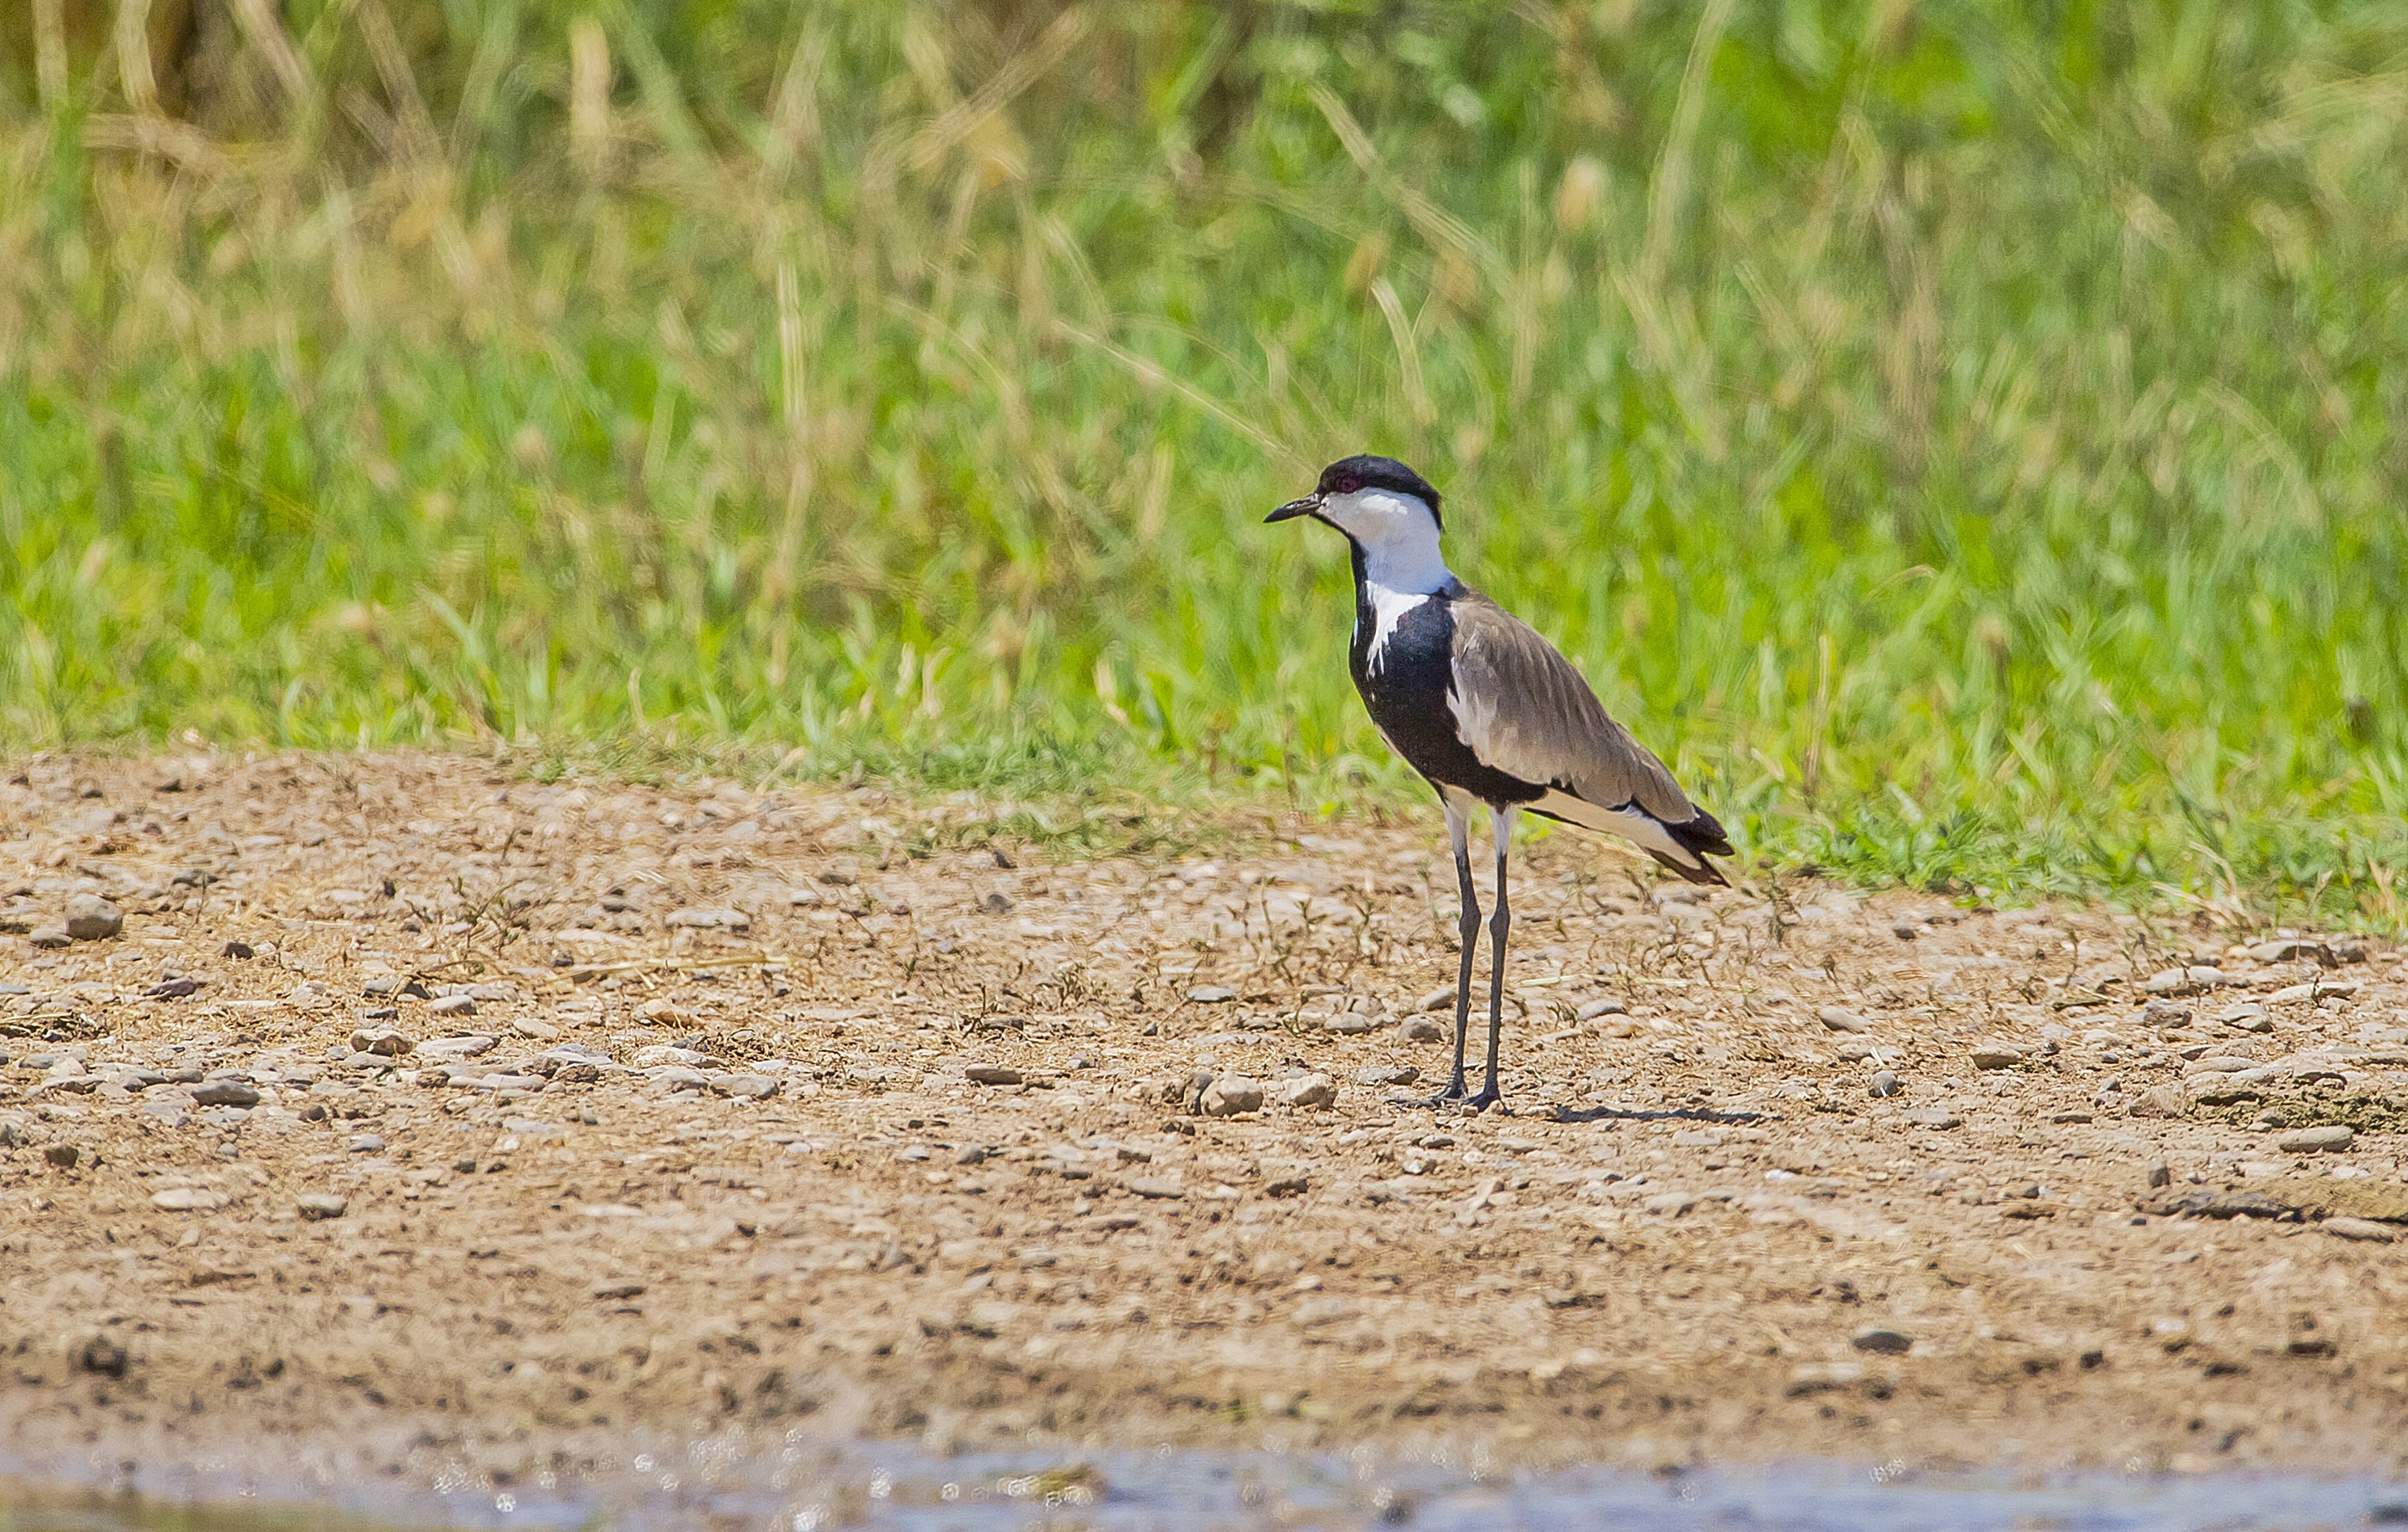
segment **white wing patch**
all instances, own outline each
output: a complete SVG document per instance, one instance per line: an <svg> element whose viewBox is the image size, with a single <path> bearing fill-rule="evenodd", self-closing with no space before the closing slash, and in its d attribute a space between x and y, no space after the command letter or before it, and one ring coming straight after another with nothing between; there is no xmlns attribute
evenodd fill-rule
<svg viewBox="0 0 2408 1532"><path fill-rule="evenodd" d="M1673 838L1660 821L1634 805L1618 809L1602 808L1555 789L1525 808L1590 829L1616 836L1668 857L1683 867L1698 867L1706 866L1700 857Z"/></svg>
<svg viewBox="0 0 2408 1532"><path fill-rule="evenodd" d="M1404 616L1412 610L1431 599L1431 593L1396 590L1367 581L1369 594L1372 607L1374 625L1366 663L1368 671L1376 674L1383 668L1383 651Z"/></svg>
<svg viewBox="0 0 2408 1532"><path fill-rule="evenodd" d="M1446 699L1455 721L1457 737L1484 765L1526 782L1541 784L1553 782L1567 764L1563 751L1549 744L1561 739L1567 729L1562 720L1530 720L1540 726L1527 729L1519 723L1500 717L1498 697L1466 684L1459 663Z"/></svg>
<svg viewBox="0 0 2408 1532"><path fill-rule="evenodd" d="M1493 696L1467 694L1458 679L1457 684L1450 688L1447 699L1449 708L1455 720L1457 737L1484 764L1494 767L1498 766L1496 746L1497 723L1497 702Z"/></svg>

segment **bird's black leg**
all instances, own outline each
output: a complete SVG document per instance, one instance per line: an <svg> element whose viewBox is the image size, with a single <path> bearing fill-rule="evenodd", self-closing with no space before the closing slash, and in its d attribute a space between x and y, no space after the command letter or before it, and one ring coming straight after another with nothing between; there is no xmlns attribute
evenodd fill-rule
<svg viewBox="0 0 2408 1532"><path fill-rule="evenodd" d="M1491 812L1496 852L1496 892L1491 922L1492 967L1485 1078L1483 1089L1465 1103L1475 1111L1501 1103L1498 1076L1501 1026L1502 984L1511 921L1507 895L1508 851L1516 810L1510 807L1492 807Z"/></svg>
<svg viewBox="0 0 2408 1532"><path fill-rule="evenodd" d="M1461 951L1456 995L1454 1060L1450 1081L1445 1090L1426 1104L1433 1106L1462 1100L1467 1096L1466 1061L1471 978L1479 929L1480 914L1469 855L1469 806L1459 808L1451 797L1443 801L1458 877L1461 909L1459 927Z"/></svg>

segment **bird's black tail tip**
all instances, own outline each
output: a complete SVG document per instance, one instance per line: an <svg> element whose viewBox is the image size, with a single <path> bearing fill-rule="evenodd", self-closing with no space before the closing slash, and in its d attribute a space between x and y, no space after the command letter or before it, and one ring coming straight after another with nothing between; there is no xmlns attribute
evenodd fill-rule
<svg viewBox="0 0 2408 1532"><path fill-rule="evenodd" d="M1695 865L1684 864L1665 853L1651 849L1649 852L1657 862L1690 883L1715 886L1729 886L1728 881L1718 868L1712 864L1701 860Z"/></svg>
<svg viewBox="0 0 2408 1532"><path fill-rule="evenodd" d="M1723 825L1711 814L1701 809L1691 820L1676 824L1666 824L1664 829L1683 849L1696 858L1694 866L1660 852L1651 852L1656 860L1693 884L1728 886L1728 880L1706 858L1712 856L1734 856L1738 853Z"/></svg>

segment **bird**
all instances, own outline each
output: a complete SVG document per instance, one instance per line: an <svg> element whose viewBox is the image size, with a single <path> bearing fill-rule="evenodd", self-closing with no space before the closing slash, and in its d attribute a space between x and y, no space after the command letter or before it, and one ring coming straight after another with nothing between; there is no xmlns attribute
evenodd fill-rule
<svg viewBox="0 0 2408 1532"><path fill-rule="evenodd" d="M1498 1081L1503 975L1510 925L1507 870L1510 839L1521 810L1627 839L1690 883L1728 886L1710 858L1737 855L1721 823L1692 802L1662 762L1608 713L1578 669L1539 633L1454 575L1441 553L1441 494L1418 473L1392 457L1358 453L1328 465L1311 494L1280 505L1266 524L1309 517L1337 529L1348 539L1356 595L1349 670L1372 723L1387 745L1435 789L1444 811L1460 889L1460 963L1456 985L1454 1067L1448 1086L1430 1105L1456 1104L1475 1113L1502 1103ZM1466 1051L1475 949L1480 923L1469 844L1473 810L1483 805L1489 812L1496 864L1485 1082L1477 1095L1467 1093Z"/></svg>

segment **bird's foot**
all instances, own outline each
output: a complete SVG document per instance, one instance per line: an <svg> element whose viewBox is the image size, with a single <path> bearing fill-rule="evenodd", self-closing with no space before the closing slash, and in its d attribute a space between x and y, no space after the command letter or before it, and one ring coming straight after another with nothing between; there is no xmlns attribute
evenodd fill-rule
<svg viewBox="0 0 2408 1532"><path fill-rule="evenodd" d="M1461 1076L1453 1079L1446 1089L1435 1095L1412 1103L1427 1110L1441 1110L1465 1104L1469 1098L1467 1082Z"/></svg>
<svg viewBox="0 0 2408 1532"><path fill-rule="evenodd" d="M1462 1105L1468 1112L1476 1115L1494 1108L1499 1116L1510 1116L1513 1115L1502 1103L1501 1093L1492 1084L1478 1093L1464 1098Z"/></svg>

